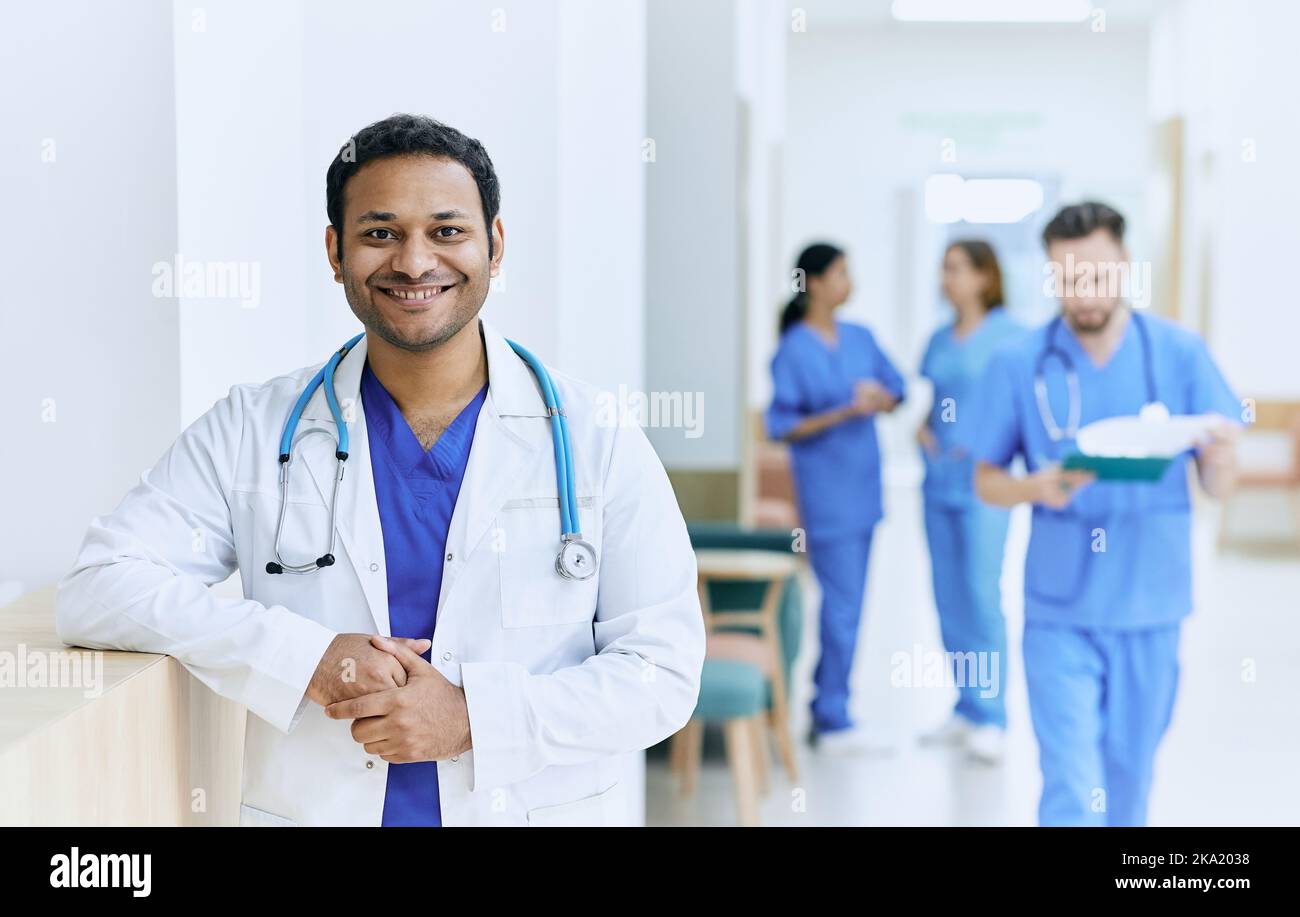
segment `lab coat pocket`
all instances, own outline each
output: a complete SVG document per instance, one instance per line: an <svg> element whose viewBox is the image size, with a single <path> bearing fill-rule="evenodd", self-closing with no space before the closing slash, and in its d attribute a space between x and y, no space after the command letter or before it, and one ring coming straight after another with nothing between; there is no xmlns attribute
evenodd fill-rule
<svg viewBox="0 0 1300 917"><path fill-rule="evenodd" d="M331 536L329 507L318 501L289 501L284 508L284 518L280 544L280 552L286 563L293 564L309 563L331 550L337 550L337 540L331 545ZM274 530L272 529L270 542L274 549Z"/></svg>
<svg viewBox="0 0 1300 917"><path fill-rule="evenodd" d="M330 528L330 507L319 500L290 500L282 505L278 495L257 494L253 501L254 525L255 568L260 570L270 561L276 561L289 565L309 564L327 552L338 554L340 542ZM277 527L281 528L278 559L275 550ZM301 577L284 575L297 580Z"/></svg>
<svg viewBox="0 0 1300 917"><path fill-rule="evenodd" d="M1027 594L1045 602L1062 603L1077 598L1082 587L1091 554L1090 527L1086 521L1075 515L1037 508L1033 514L1030 541L1025 562L1025 589Z"/></svg>
<svg viewBox="0 0 1300 917"><path fill-rule="evenodd" d="M275 552L276 527L280 517L281 506L278 494L250 494L245 502L233 508L251 532L246 542L250 552L247 557L240 555L241 573L246 596L267 605L284 605L304 616L323 621L326 608L338 606L337 597L341 581L351 575L343 556L341 540L335 539L333 552L340 563L305 575L288 573L272 574L266 570L268 562L279 562ZM283 533L280 542L280 556L285 564L309 564L330 549L329 508L322 503L289 501L284 507Z"/></svg>
<svg viewBox="0 0 1300 917"><path fill-rule="evenodd" d="M584 580L567 579L557 571L555 564L561 545L558 501L554 498L531 498L509 501L498 516L493 546L498 555L502 619L503 628L590 623L595 615L599 573ZM585 521L591 501L579 501L579 517Z"/></svg>
<svg viewBox="0 0 1300 917"><path fill-rule="evenodd" d="M567 803L530 809L526 815L529 827L596 827L609 825L613 822L611 809L618 783L616 782L600 793Z"/></svg>
<svg viewBox="0 0 1300 917"><path fill-rule="evenodd" d="M240 810L240 818L239 823L240 827L298 827L297 823L290 819L241 803Z"/></svg>

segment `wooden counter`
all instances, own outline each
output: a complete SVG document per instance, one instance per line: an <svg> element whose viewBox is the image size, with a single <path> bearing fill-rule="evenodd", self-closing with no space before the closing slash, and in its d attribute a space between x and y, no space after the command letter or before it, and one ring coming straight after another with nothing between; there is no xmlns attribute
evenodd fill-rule
<svg viewBox="0 0 1300 917"><path fill-rule="evenodd" d="M57 639L54 620L54 586L29 594L0 610L0 825L237 825L245 708L216 695L170 656L75 649Z"/></svg>

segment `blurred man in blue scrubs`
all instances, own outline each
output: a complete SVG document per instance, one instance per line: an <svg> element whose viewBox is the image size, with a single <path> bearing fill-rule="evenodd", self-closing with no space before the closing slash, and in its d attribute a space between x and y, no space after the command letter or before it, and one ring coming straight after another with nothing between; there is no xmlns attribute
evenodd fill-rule
<svg viewBox="0 0 1300 917"><path fill-rule="evenodd" d="M765 419L770 438L790 441L797 504L811 562L823 595L820 619L821 654L814 675L816 691L812 706L812 740L823 752L881 750L881 741L855 725L848 713L849 685L863 602L873 530L882 515L880 459L874 416L894 409L904 397L904 381L865 326L835 319L834 313L848 298L852 289L845 254L835 246L819 243L804 249L795 268L804 288L787 304L781 319L781 339L772 362L773 396Z"/></svg>
<svg viewBox="0 0 1300 917"><path fill-rule="evenodd" d="M1006 628L1001 603L1000 580L1009 511L978 501L973 492L973 461L960 442L959 432L971 421L980 392L978 383L993 354L1008 342L1019 338L1027 330L1005 314L1000 266L993 248L984 240L970 239L951 242L943 258L943 293L955 310L955 319L937 330L928 342L919 373L933 382L933 406L918 432L926 473L923 487L925 528L931 559L933 585L944 647L952 656L958 699L953 716L939 729L921 738L924 743L964 743L971 756L992 764L1002 760L1006 719L1003 686L1006 682ZM987 687L975 673L997 671L996 684Z"/></svg>
<svg viewBox="0 0 1300 917"><path fill-rule="evenodd" d="M1194 464L1204 491L1219 498L1230 490L1235 477L1235 431L1242 407L1197 335L1157 316L1133 311L1115 282L1130 261L1123 243L1125 220L1114 208L1091 202L1063 208L1046 227L1043 236L1059 287L1060 315L994 357L984 381L978 421L969 429L979 497L995 505L1033 504L1032 528L1025 569L1024 654L1032 721L1039 745L1043 785L1038 818L1043 825L1144 825L1155 753L1171 718L1179 673L1178 652L1181 620L1191 611L1191 570L1189 468ZM1076 427L1109 417L1137 414L1150 402L1162 402L1171 415L1216 413L1225 418L1196 448L1178 457L1157 483L1095 481L1089 473L1061 470L1060 461L1073 450ZM1024 456L1028 474L1015 478L1005 470L1016 454Z"/></svg>

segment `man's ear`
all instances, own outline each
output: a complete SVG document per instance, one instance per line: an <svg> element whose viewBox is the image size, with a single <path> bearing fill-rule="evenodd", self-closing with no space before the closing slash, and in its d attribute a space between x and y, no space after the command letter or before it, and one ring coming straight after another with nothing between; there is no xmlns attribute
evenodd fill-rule
<svg viewBox="0 0 1300 917"><path fill-rule="evenodd" d="M327 257L333 271L335 281L342 284L342 274L341 261L338 257L338 248L337 243L338 237L332 225L327 225L325 232L325 242Z"/></svg>
<svg viewBox="0 0 1300 917"><path fill-rule="evenodd" d="M489 273L490 277L495 277L499 274L500 266L504 253L504 226L499 214L494 220L491 228L492 250L492 256L490 262Z"/></svg>

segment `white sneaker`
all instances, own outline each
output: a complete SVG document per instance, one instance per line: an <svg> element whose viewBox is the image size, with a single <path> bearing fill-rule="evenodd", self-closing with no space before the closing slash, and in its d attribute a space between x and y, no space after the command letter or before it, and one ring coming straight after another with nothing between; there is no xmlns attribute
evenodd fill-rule
<svg viewBox="0 0 1300 917"><path fill-rule="evenodd" d="M989 724L984 724L971 729L966 739L966 746L969 756L983 763L992 765L1001 763L1004 755L1005 730L997 725Z"/></svg>
<svg viewBox="0 0 1300 917"><path fill-rule="evenodd" d="M937 728L921 735L918 741L923 745L953 745L963 743L975 728L969 720L954 713L946 722Z"/></svg>
<svg viewBox="0 0 1300 917"><path fill-rule="evenodd" d="M891 754L896 751L896 744L885 735L869 731L860 726L855 726L849 728L815 733L813 741L817 752L829 755L877 754L882 755Z"/></svg>

